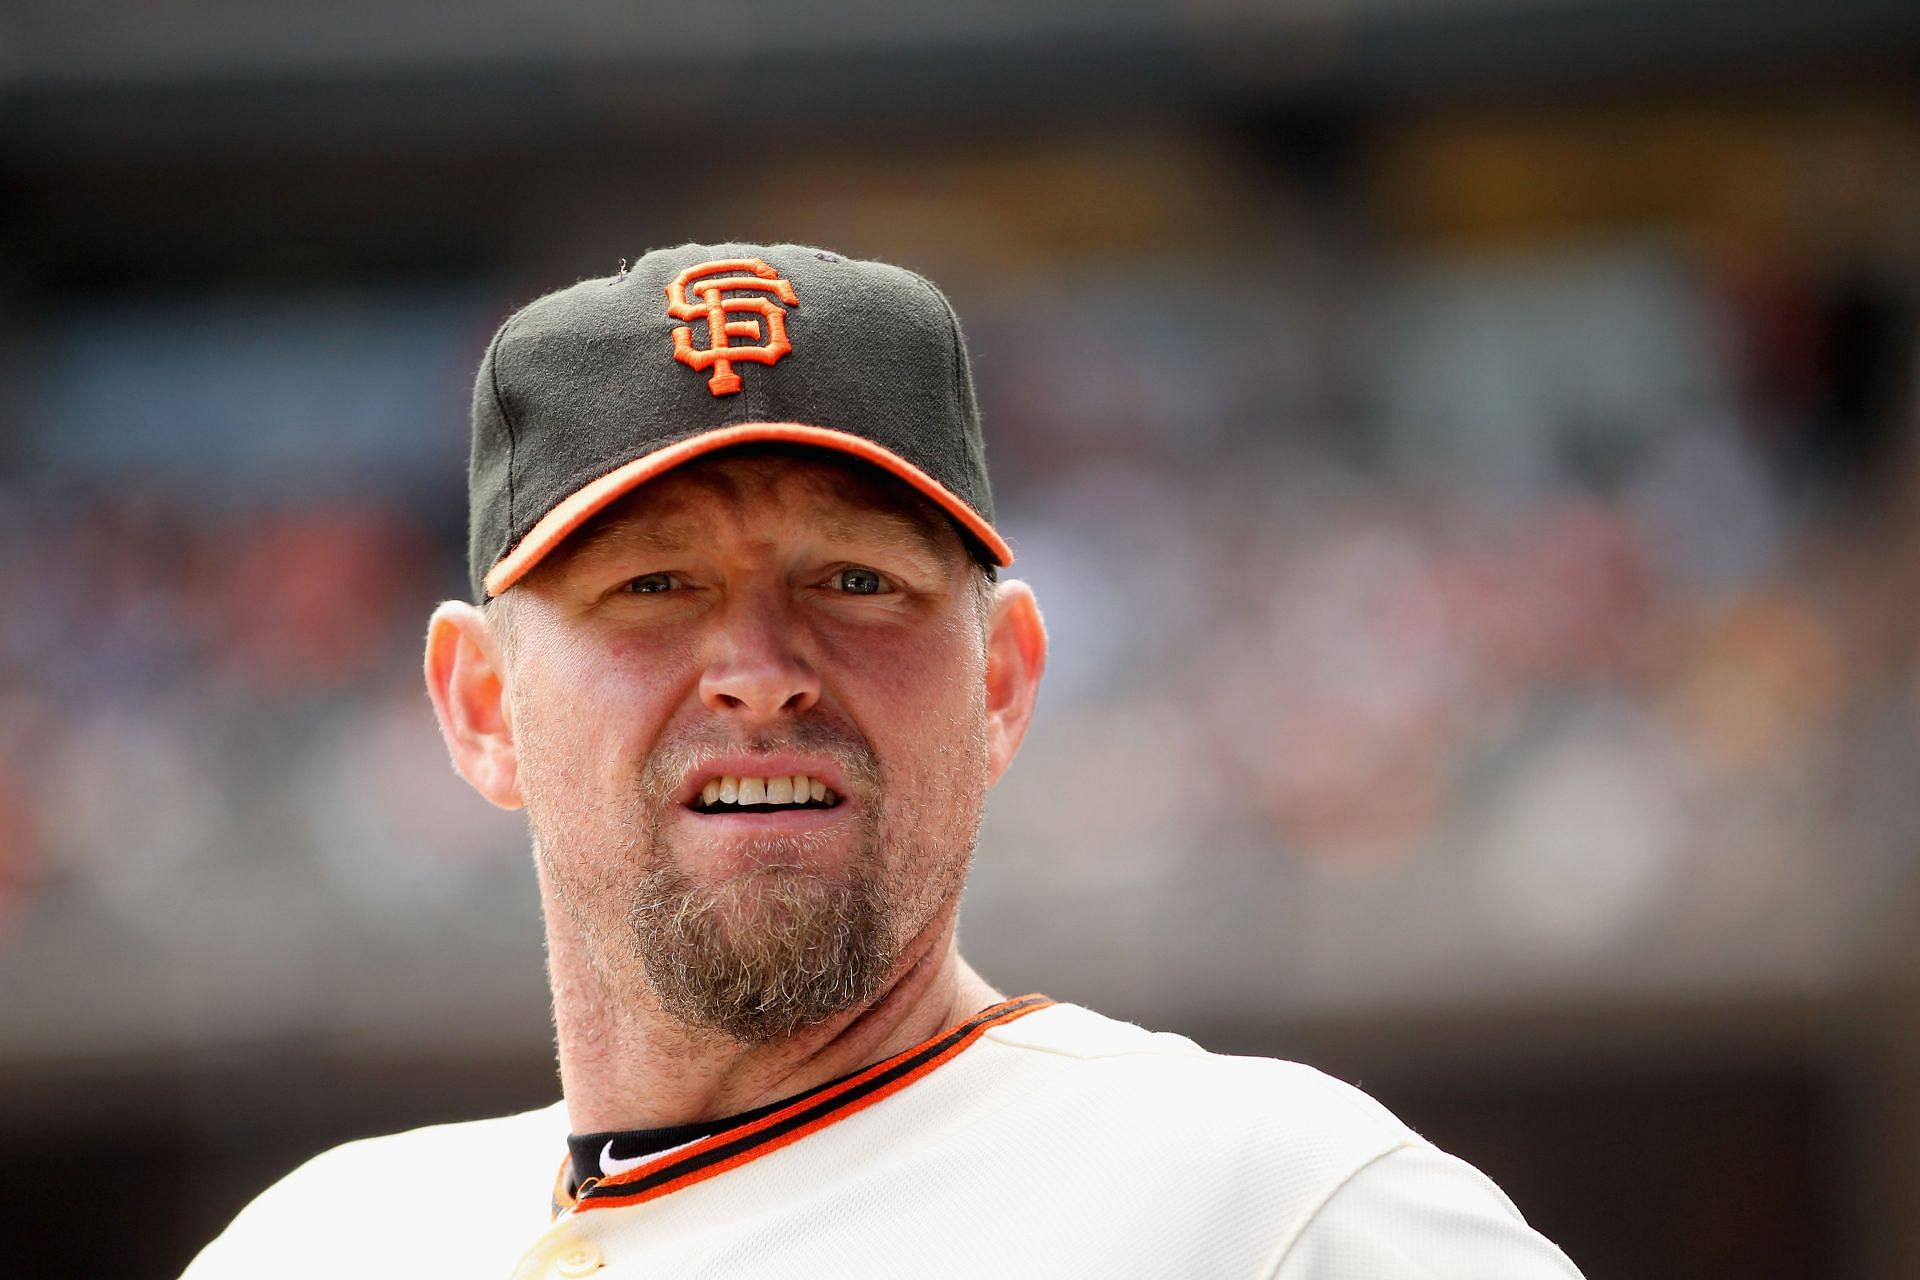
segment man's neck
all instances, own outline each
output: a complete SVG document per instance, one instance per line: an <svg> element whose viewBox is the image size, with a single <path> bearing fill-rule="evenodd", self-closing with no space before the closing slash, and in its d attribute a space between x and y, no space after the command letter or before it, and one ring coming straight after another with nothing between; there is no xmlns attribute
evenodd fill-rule
<svg viewBox="0 0 1920 1280"><path fill-rule="evenodd" d="M670 1127L731 1116L796 1094L906 1050L1001 998L958 954L950 915L914 939L875 1000L834 1019L765 1045L746 1045L718 1033L689 1029L647 1005L616 1001L595 977L564 928L549 928L549 955L561 1075L573 1133Z"/></svg>

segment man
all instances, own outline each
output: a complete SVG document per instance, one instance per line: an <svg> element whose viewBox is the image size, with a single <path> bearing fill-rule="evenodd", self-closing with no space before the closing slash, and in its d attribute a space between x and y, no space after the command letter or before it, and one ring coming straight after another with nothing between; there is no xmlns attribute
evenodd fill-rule
<svg viewBox="0 0 1920 1280"><path fill-rule="evenodd" d="M1297 1064L1225 1057L1037 996L1005 998L960 959L954 926L986 790L1011 764L1032 714L1047 644L1033 594L994 575L1012 556L995 527L965 347L946 299L917 275L796 246L685 246L535 301L500 328L478 372L470 482L474 598L439 606L427 637L426 682L456 768L488 801L528 812L545 920L564 1102L534 1113L351 1144L316 1158L255 1201L188 1271L195 1280L232 1276L1062 1275L1531 1278L1578 1274L1481 1174L1433 1149L1366 1096Z"/></svg>

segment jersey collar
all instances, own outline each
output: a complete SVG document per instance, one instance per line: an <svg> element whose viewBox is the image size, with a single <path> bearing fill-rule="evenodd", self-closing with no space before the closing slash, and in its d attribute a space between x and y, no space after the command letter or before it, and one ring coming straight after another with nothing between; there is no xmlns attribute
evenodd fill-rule
<svg viewBox="0 0 1920 1280"><path fill-rule="evenodd" d="M751 1121L672 1150L616 1176L585 1181L570 1191L571 1156L562 1162L553 1194L553 1214L628 1206L659 1198L757 1159L859 1111L908 1086L957 1056L988 1030L1053 1004L1044 995L1032 994L1001 1002L913 1047Z"/></svg>

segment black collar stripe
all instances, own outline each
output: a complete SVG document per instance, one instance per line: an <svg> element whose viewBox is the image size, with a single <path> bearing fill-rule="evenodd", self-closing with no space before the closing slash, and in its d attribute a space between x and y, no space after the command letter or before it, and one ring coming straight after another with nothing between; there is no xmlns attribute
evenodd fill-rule
<svg viewBox="0 0 1920 1280"><path fill-rule="evenodd" d="M725 1131L662 1155L659 1159L604 1180L589 1180L576 1191L576 1206L580 1211L637 1204L656 1198L764 1156L899 1091L953 1058L993 1026L1004 1024L1054 1003L1042 995L1029 995L997 1004L923 1043L852 1076L835 1086L798 1098L792 1104L743 1127Z"/></svg>

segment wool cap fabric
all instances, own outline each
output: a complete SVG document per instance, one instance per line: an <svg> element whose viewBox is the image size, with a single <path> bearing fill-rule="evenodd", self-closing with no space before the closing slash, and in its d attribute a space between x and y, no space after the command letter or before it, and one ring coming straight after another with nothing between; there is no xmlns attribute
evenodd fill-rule
<svg viewBox="0 0 1920 1280"><path fill-rule="evenodd" d="M965 345L950 304L926 279L900 268L796 245L687 245L650 252L613 277L587 280L540 298L511 316L493 336L475 380L469 477L469 568L476 600L507 590L591 516L650 478L716 449L774 441L834 450L879 466L929 499L951 517L984 558L1005 566L1012 554L995 529L982 436Z"/></svg>

